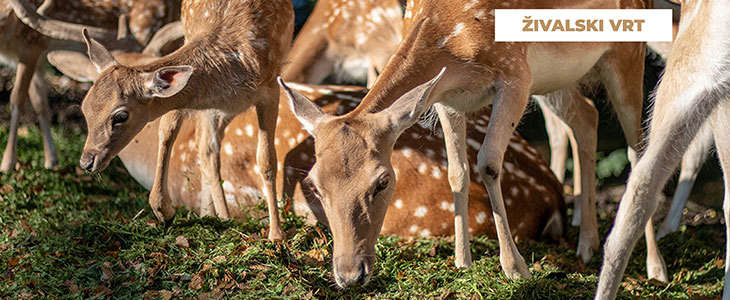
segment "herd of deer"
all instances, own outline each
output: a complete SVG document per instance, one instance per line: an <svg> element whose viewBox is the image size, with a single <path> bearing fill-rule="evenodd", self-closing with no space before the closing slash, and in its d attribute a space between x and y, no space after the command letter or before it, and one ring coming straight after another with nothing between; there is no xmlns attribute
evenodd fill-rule
<svg viewBox="0 0 730 300"><path fill-rule="evenodd" d="M596 299L614 299L633 247L643 230L647 243L647 270L649 277L665 282L669 279L650 218L657 207L659 193L685 152L678 189L659 237L676 230L694 179L714 140L723 169L730 168L730 145L717 138L730 133L726 119L730 109L730 31L730 5L721 1L682 0L673 44L656 47L668 57L666 72L657 89L647 141L642 141L641 115L645 44L609 42L573 43L519 43L494 41L494 9L506 8L643 9L676 5L664 0L644 1L437 0L320 0L292 45L293 11L290 0L185 0L53 1L1 0L0 4L1 56L18 69L11 97L10 133L0 169L7 173L15 167L18 120L27 97L38 114L45 148L45 167L57 164L57 155L50 134L47 89L39 68L46 53L48 61L74 80L95 81L81 105L89 130L80 163L88 172L101 172L117 154L135 179L150 190L149 203L159 221L171 222L176 204L225 219L242 213L230 207L251 206L264 197L268 204L270 240L286 239L279 220L277 198L291 197L295 212L329 225L334 239L333 274L338 287L367 283L373 273L375 243L380 233L410 236L455 235L455 265L467 269L471 263L469 235L486 234L499 239L501 267L510 279L533 277L514 243L519 238L560 237L564 232L565 208L562 185L569 142L575 159L573 225L580 226L577 255L587 262L599 245L594 177L598 114L593 102L581 93L587 86L604 86L625 134L633 167L613 228L606 242ZM552 151L550 168L533 148L514 133L531 95L544 111ZM327 79L365 81L369 88L318 85ZM183 37L185 44L165 56L162 51ZM730 218L730 194L725 193L724 218ZM441 131L411 126L421 120L425 128L440 122ZM723 299L730 299L730 291L725 289ZM448 224L453 213L454 229ZM728 251L726 275L730 267Z"/></svg>

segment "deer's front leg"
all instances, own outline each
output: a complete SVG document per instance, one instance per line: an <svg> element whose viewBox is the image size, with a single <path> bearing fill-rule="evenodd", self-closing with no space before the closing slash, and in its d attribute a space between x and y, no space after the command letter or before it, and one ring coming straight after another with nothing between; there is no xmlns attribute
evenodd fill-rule
<svg viewBox="0 0 730 300"><path fill-rule="evenodd" d="M164 115L161 119L158 130L159 138L158 152L155 176L152 188L150 192L149 201L152 211L156 217L161 222L170 223L174 217L175 211L171 204L171 200L166 187L169 161L171 150L178 133L184 112L177 110L173 110Z"/></svg>
<svg viewBox="0 0 730 300"><path fill-rule="evenodd" d="M438 114L443 129L448 161L448 177L453 196L455 212L455 261L458 268L468 268L471 264L471 255L469 243L468 220L468 197L470 178L468 158L466 150L466 119L464 113L458 112L437 102L434 106Z"/></svg>
<svg viewBox="0 0 730 300"><path fill-rule="evenodd" d="M48 85L43 78L41 70L36 69L29 90L29 95L32 106L39 120L39 124L43 138L45 162L44 167L49 169L55 167L58 162L58 157L55 145L51 136L50 123L50 118L52 113L48 101Z"/></svg>
<svg viewBox="0 0 730 300"><path fill-rule="evenodd" d="M528 100L531 79L523 77L516 79L510 79L508 84L502 82L498 88L500 97L495 98L492 112L485 139L478 153L478 171L487 189L492 207L494 220L500 247L500 261L505 274L511 279L528 278L532 277L523 258L518 251L511 234L501 190L500 179L504 155L511 136L519 122Z"/></svg>
<svg viewBox="0 0 730 300"><path fill-rule="evenodd" d="M278 88L275 87L271 97L257 104L256 107L259 129L258 133L257 164L259 168L259 173L261 177L268 206L270 225L268 236L269 240L276 241L282 241L285 237L281 225L278 213L278 204L276 196L276 185L277 163L276 151L274 146L274 142L276 125L276 120L278 113Z"/></svg>
<svg viewBox="0 0 730 300"><path fill-rule="evenodd" d="M25 106L25 102L28 96L28 91L37 61L38 55L28 55L21 59L17 67L16 74L15 83L10 96L10 107L11 117L9 129L9 134L7 144L3 154L3 158L0 164L0 172L9 172L15 168L17 157L17 134L19 123L19 119L23 112Z"/></svg>
<svg viewBox="0 0 730 300"><path fill-rule="evenodd" d="M203 192L203 197L201 200L201 215L205 216L210 215L216 215L220 218L224 219L228 219L229 215L221 180L220 169L220 143L223 131L228 124L228 120L211 110L198 113L197 133L198 143L198 152L201 163L201 185Z"/></svg>

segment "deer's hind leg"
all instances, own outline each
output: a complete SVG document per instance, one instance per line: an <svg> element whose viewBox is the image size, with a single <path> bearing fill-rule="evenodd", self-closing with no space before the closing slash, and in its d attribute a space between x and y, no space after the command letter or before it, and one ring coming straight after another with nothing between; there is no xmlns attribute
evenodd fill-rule
<svg viewBox="0 0 730 300"><path fill-rule="evenodd" d="M730 174L727 173L730 172L730 143L727 139L728 134L730 134L730 125L727 121L727 118L730 114L730 99L726 99L724 103L720 105L711 120L717 151L723 171L724 190L724 195L723 208L725 220L730 220ZM723 299L730 299L730 276L727 275L730 273L730 247L730 222L725 221L726 231L726 252Z"/></svg>
<svg viewBox="0 0 730 300"><path fill-rule="evenodd" d="M598 227L595 208L596 204L595 185L595 158L597 138L598 113L591 100L580 94L579 89L575 86L541 96L534 96L543 109L551 111L570 128L573 134L569 135L573 150L574 166L574 178L575 182L574 193L576 195L575 206L580 208L574 210L574 214L580 214L580 233L577 254L585 263L589 260L599 245Z"/></svg>
<svg viewBox="0 0 730 300"><path fill-rule="evenodd" d="M230 122L229 118L214 110L206 110L197 113L197 128L198 150L201 166L201 187L203 192L201 202L201 215L204 216L214 215L222 219L229 219L229 214L220 173L220 161L221 149L220 145L225 127ZM224 153L227 155L233 155L233 153Z"/></svg>
<svg viewBox="0 0 730 300"><path fill-rule="evenodd" d="M618 44L608 53L604 57L600 65L600 74L601 80L607 91L608 97L617 115L627 142L629 146L628 157L632 167L636 166L641 145L641 139L642 133L641 122L643 98L643 80L645 48L643 44L630 43ZM659 251L655 236L653 222L650 217L645 227L645 235L647 247L647 269L648 277L663 282L668 282L668 276L666 266Z"/></svg>

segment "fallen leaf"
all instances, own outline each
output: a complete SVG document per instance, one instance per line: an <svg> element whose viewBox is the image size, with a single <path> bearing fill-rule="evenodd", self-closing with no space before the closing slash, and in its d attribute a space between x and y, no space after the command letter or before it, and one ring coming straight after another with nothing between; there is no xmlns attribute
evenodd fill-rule
<svg viewBox="0 0 730 300"><path fill-rule="evenodd" d="M212 259L215 263L221 264L226 262L227 260L227 258L225 256L221 255L219 256L217 256Z"/></svg>
<svg viewBox="0 0 730 300"><path fill-rule="evenodd" d="M189 284L189 288L193 289L194 290L200 290L203 286L203 277L198 274L194 274L191 279L190 283Z"/></svg>
<svg viewBox="0 0 730 300"><path fill-rule="evenodd" d="M189 248L190 246L188 239L181 235L176 237L175 244L183 248Z"/></svg>

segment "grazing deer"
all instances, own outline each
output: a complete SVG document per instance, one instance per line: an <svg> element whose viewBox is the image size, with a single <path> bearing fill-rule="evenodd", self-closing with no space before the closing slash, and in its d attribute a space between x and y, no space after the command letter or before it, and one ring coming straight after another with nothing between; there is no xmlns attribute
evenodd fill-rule
<svg viewBox="0 0 730 300"><path fill-rule="evenodd" d="M58 156L51 136L49 123L51 113L47 98L47 84L43 78L40 58L48 51L54 49L82 49L83 44L70 43L69 41L79 41L79 31L75 31L75 37L68 39L61 37L57 39L49 38L33 29L40 26L48 30L59 29L55 26L64 22L48 23L44 16L69 22L82 23L103 27L92 31L95 37L108 41L116 48L124 49L128 51L140 49L157 29L174 18L174 1L167 0L143 1L139 0L129 1L84 1L80 0L60 1L46 0L35 12L35 7L24 0L1 0L0 5L0 44L0 61L16 66L16 77L10 100L10 109L11 115L9 136L0 165L0 172L7 172L14 169L17 157L17 132L20 116L23 112L26 99L30 98L32 106L37 113L44 143L45 167L52 168L57 164ZM129 16L132 38L116 30L119 23L126 23L125 18L119 18L125 14ZM27 21L31 26L22 23Z"/></svg>
<svg viewBox="0 0 730 300"><path fill-rule="evenodd" d="M363 80L365 76L369 87L374 83L379 70L383 69L385 64L402 39L403 14L402 7L405 1L393 0L359 1L322 0L317 2L311 16L296 38L288 59L289 63L282 73L283 80L318 84L334 73L339 78ZM551 147L551 168L562 183L564 178L568 143L572 142L575 160L590 163L595 161L595 153L590 153L595 147L597 114L590 101L585 100L585 106L590 112L582 115L572 123L580 129L582 138L577 139L568 125L563 122L558 115L552 112L543 99L538 96L538 103L543 109ZM595 199L593 168L582 171L580 163L574 167L574 192L577 196L574 205L572 224L576 226L581 225L580 199ZM558 101L563 94L558 93L551 95L553 102ZM583 250L582 257L586 261L589 256ZM578 92L568 96L582 97ZM593 224L583 224L585 228ZM584 192L586 186L589 190ZM597 247L597 243L591 243Z"/></svg>
<svg viewBox="0 0 730 300"><path fill-rule="evenodd" d="M288 51L293 29L293 5L287 0L265 1L183 1L181 18L185 39L183 47L169 55L141 65L127 66L118 63L107 50L84 31L90 60L97 70L98 76L82 103L82 109L87 121L89 132L80 162L82 167L91 172L103 170L114 156L129 143L145 124L162 116L159 128L159 143L155 177L149 200L154 214L161 221L169 222L175 216L166 187L170 153L185 111L196 112L203 191L202 215L214 214L222 218L229 218L220 176L220 141L223 129L233 116L255 105L258 118L257 164L254 168L263 182L270 220L269 238L274 241L283 239L275 194L276 170L277 166L274 145L274 133L278 110L279 89L274 80Z"/></svg>
<svg viewBox="0 0 730 300"><path fill-rule="evenodd" d="M702 1L688 0L682 2L680 27L668 60L665 74L657 90L646 150L630 175L613 227L604 247L604 256L595 299L614 299L634 246L641 233L641 229L656 209L660 191L678 163L680 157L691 143L704 138L696 135L706 126L710 126L724 175L725 196L723 205L725 220L730 219L730 179L727 174L730 169L730 146L725 139L730 133L727 118L730 113L730 53L727 42L730 37L730 5L723 1ZM730 299L730 238L726 244L725 273L723 299ZM726 235L730 237L730 222L726 222Z"/></svg>
<svg viewBox="0 0 730 300"><path fill-rule="evenodd" d="M468 196L469 168L466 146L479 147L477 170L489 193L499 240L501 265L509 278L531 278L530 273L511 236L499 183L503 159L508 140L520 120L530 94L545 95L541 103L557 113L572 128L585 132L595 131L597 114L595 108L576 92L577 82L595 81L604 85L615 108L631 149L629 158L634 162L639 144L643 69L645 43L495 43L493 10L499 8L647 8L647 4L600 1L528 1L524 0L492 1L408 1L405 15L404 39L388 62L368 94L354 111L336 118L323 112L303 95L289 90L290 104L297 118L314 137L317 160L308 177L323 202L331 203L331 208L325 207L328 217L353 222L356 216L365 215L377 226L384 218L378 207L392 198L394 182L391 160L392 147L398 136L415 122L424 110L434 104L444 131L449 164L449 180L455 201L456 265L464 269L471 264L468 237ZM598 245L594 178L595 133L579 135L581 170L587 174L581 182L582 222L577 254L586 261ZM346 287L360 282L372 267L364 247L334 243L334 273ZM490 103L494 104L484 143L473 145L466 140L465 112L478 110ZM666 269L655 245L651 223L645 229L651 250L648 260L650 277L665 280Z"/></svg>
<svg viewBox="0 0 730 300"><path fill-rule="evenodd" d="M394 152L398 181L394 201L390 202L381 233L403 236L435 236L454 235L448 223L454 206L442 200L450 195L446 176L445 155L440 139L427 130L414 126L408 130L396 144ZM505 180L501 183L508 192L505 196L507 213L514 221L511 233L518 239L537 239L544 235L554 238L562 235L565 212L560 186L536 151L515 133L510 142L504 164ZM276 133L278 161L284 163L279 169L279 184L285 197L293 197L293 207L298 215L307 215L309 221L328 222L321 203L301 183L312 164L314 157L313 141L288 110L282 110ZM225 131L222 143L222 179L228 205L247 207L258 202L264 191L255 173L249 166L255 159L256 118L254 112L247 112L234 118ZM200 209L200 173L196 167L196 139L195 120L184 120L172 151L167 187L173 202L196 210ZM118 154L134 178L149 189L153 181L155 156L152 151L155 147L158 122L151 122ZM355 107L367 90L355 87L292 85L296 90L311 97L329 113L344 113ZM484 185L472 179L469 190L474 203L470 207L471 220L469 230L471 235L484 234L496 237L492 218L488 214L490 206ZM489 118L484 115L468 121L477 129L469 133L470 139L482 138ZM358 227L377 236L378 228L373 228L363 219ZM332 219L329 226L346 226L349 224L336 224L339 219ZM241 216L242 210L231 210L231 217ZM470 157L476 157L476 150L470 150ZM350 237L358 243L365 242L355 237Z"/></svg>

